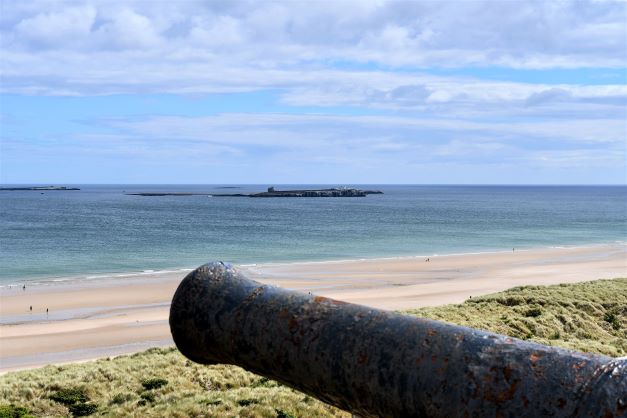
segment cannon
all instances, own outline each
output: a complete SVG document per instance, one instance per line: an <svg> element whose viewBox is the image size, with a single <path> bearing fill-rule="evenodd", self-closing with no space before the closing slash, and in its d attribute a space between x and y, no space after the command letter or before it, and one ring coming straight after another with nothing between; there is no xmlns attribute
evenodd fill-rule
<svg viewBox="0 0 627 418"><path fill-rule="evenodd" d="M408 316L263 284L250 280L235 267L218 262L204 265L187 275L177 289L172 302L169 320L173 338L179 350L191 360L204 364L226 363L233 364L280 382L361 417L625 417L627 413L627 360L570 351L442 322Z"/></svg>

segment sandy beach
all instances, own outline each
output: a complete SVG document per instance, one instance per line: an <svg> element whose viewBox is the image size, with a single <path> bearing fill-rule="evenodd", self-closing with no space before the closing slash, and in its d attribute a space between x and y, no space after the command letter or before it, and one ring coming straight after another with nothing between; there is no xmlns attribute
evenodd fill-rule
<svg viewBox="0 0 627 418"><path fill-rule="evenodd" d="M581 247L534 249L475 254L451 255L416 257L242 266L250 278L266 283L384 309L394 310L461 302L469 297L500 291L514 286L565 283L627 276L627 246L622 243ZM167 322L170 300L185 271L176 271L110 279L46 283L0 289L0 372L109 356L136 351L149 347L172 345Z"/></svg>

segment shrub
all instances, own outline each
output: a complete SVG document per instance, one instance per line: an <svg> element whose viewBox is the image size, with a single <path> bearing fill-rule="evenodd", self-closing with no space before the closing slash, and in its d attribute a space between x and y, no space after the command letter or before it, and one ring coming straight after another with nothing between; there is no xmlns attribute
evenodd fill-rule
<svg viewBox="0 0 627 418"><path fill-rule="evenodd" d="M497 302L503 305L508 306L516 306L525 303L524 299L522 297L518 296L511 296L497 300Z"/></svg>
<svg viewBox="0 0 627 418"><path fill-rule="evenodd" d="M79 417L82 416L87 416L92 414L96 412L98 408L96 404L92 403L78 403L69 405L69 409L73 416Z"/></svg>
<svg viewBox="0 0 627 418"><path fill-rule="evenodd" d="M296 418L295 416L281 409L275 409L277 416L276 414L276 418Z"/></svg>
<svg viewBox="0 0 627 418"><path fill-rule="evenodd" d="M140 398L146 402L151 402L151 403L155 401L155 397L154 393L148 392L144 392L140 394Z"/></svg>
<svg viewBox="0 0 627 418"><path fill-rule="evenodd" d="M66 388L64 389L60 389L48 397L52 400L56 402L67 406L79 403L83 403L89 400L83 388Z"/></svg>
<svg viewBox="0 0 627 418"><path fill-rule="evenodd" d="M68 407L69 410L73 416L85 416L93 414L98 408L96 404L88 402L89 398L86 394L84 389L80 388L60 388L55 393L50 396L50 399L54 401L62 404Z"/></svg>
<svg viewBox="0 0 627 418"><path fill-rule="evenodd" d="M209 405L213 406L220 405L222 402L222 400L218 399L212 400L208 399L204 399L199 402L199 403L205 405Z"/></svg>
<svg viewBox="0 0 627 418"><path fill-rule="evenodd" d="M541 315L542 313L542 312L540 308L531 308L525 312L525 317L537 317Z"/></svg>
<svg viewBox="0 0 627 418"><path fill-rule="evenodd" d="M610 324L611 324L613 329L615 330L619 330L621 325L615 313L611 312L606 312L603 319Z"/></svg>
<svg viewBox="0 0 627 418"><path fill-rule="evenodd" d="M112 399L110 403L119 405L131 400L133 397L133 395L129 393L118 393Z"/></svg>
<svg viewBox="0 0 627 418"><path fill-rule="evenodd" d="M9 405L0 405L0 418L35 418L29 414L29 410L23 407L14 405L13 403Z"/></svg>
<svg viewBox="0 0 627 418"><path fill-rule="evenodd" d="M268 378L264 377L261 377L260 379L252 383L251 387L271 387L273 386L273 382Z"/></svg>
<svg viewBox="0 0 627 418"><path fill-rule="evenodd" d="M554 331L549 337L549 339L554 340L560 339L561 335L562 334L558 331Z"/></svg>
<svg viewBox="0 0 627 418"><path fill-rule="evenodd" d="M152 378L150 379L146 379L142 381L142 386L147 390L157 389L163 386L167 385L168 381L166 379L158 378Z"/></svg>
<svg viewBox="0 0 627 418"><path fill-rule="evenodd" d="M236 402L241 406L247 406L253 404L257 404L258 402L258 400L254 399L241 399Z"/></svg>

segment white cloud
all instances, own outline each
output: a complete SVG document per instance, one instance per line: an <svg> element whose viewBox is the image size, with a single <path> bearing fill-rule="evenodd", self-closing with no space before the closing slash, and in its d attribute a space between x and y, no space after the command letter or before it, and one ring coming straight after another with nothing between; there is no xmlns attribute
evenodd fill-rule
<svg viewBox="0 0 627 418"><path fill-rule="evenodd" d="M624 140L627 129L624 121L600 119L575 121L571 120L533 121L502 123L442 118L421 119L397 116L360 116L229 113L206 117L149 116L140 118L99 119L94 128L94 121L83 121L84 132L77 131L71 135L52 135L33 141L19 137L3 139L3 157L7 162L17 161L27 165L35 161L49 161L59 165L73 159L84 162L118 162L128 170L138 164L150 171L152 178L168 179L162 172L163 167L198 168L197 177L186 177L186 181L216 181L212 176L222 176L223 181L260 181L256 173L282 171L269 182L288 177L292 181L355 182L529 182L620 182L625 163ZM587 177L591 172L596 176L594 181Z"/></svg>
<svg viewBox="0 0 627 418"><path fill-rule="evenodd" d="M454 77L439 77L423 75L390 75L366 72L353 74L349 81L328 77L325 83L288 89L282 96L283 103L294 106L357 106L418 112L423 116L427 114L463 117L480 116L520 116L563 117L569 115L575 118L598 118L602 113L608 118L622 118L627 104L627 85L584 86L572 85L555 85L505 82Z"/></svg>
<svg viewBox="0 0 627 418"><path fill-rule="evenodd" d="M146 138L151 141L172 141L183 140L201 146L205 144L225 146L243 150L253 147L266 148L275 152L297 152L306 160L312 154L327 153L358 156L380 156L379 152L395 153L396 158L405 159L408 152L420 150L424 157L462 154L466 156L470 153L483 159L488 151L493 155L501 150L519 150L522 154L540 149L611 149L623 147L627 128L627 122L617 120L582 120L532 121L512 123L479 122L454 119L423 119L383 116L350 116L229 113L208 117L154 117L135 120L112 120L102 121L105 125L114 127L127 137Z"/></svg>
<svg viewBox="0 0 627 418"><path fill-rule="evenodd" d="M189 33L189 39L193 45L200 47L221 48L222 51L235 45L241 44L245 38L245 34L240 21L229 16L219 16L207 22L204 18L194 18L192 26Z"/></svg>
<svg viewBox="0 0 627 418"><path fill-rule="evenodd" d="M295 114L233 113L199 117L162 116L126 117L125 110L107 110L94 128L92 119L66 136L34 140L33 145L19 135L3 139L4 159L17 155L25 162L35 155L47 160L54 152L87 160L93 155L160 162L176 160L185 168L188 160L248 166L280 167L288 172L321 172L317 164L361 178L376 172L380 181L397 181L413 174L413 181L428 181L418 175L438 172L446 179L448 165L493 175L485 167L503 166L500 175L523 170L536 177L535 167L561 168L568 182L572 166L582 172L624 172L625 158L627 83L616 77L627 61L627 3L610 1L359 1L263 2L248 0L221 2L187 1L55 1L3 2L0 17L0 92L22 95L58 95L161 94L195 95L272 90L274 109L290 107ZM485 76L491 68L507 78L509 69L586 69L600 70L595 84L498 81ZM355 109L370 116L333 115ZM12 109L2 109L4 125L12 116ZM607 83L598 86L605 70L609 74ZM329 114L309 114L312 107Z"/></svg>
<svg viewBox="0 0 627 418"><path fill-rule="evenodd" d="M129 49L138 49L156 47L160 47L161 40L160 35L152 20L148 17L129 8L123 8L118 10L105 21L90 35L93 40L93 46L102 49L122 50Z"/></svg>
<svg viewBox="0 0 627 418"><path fill-rule="evenodd" d="M376 83L371 87L385 92L408 85L425 84L419 80L403 84L406 75L392 71L395 66L431 67L500 66L519 68L562 68L603 67L623 68L627 60L626 5L620 2L472 1L438 2L371 1L349 2L197 2L129 1L54 2L50 1L5 2L0 20L3 90L22 94L95 94L163 92L190 93L293 87L323 90L330 77L338 84L347 85L355 78L360 79L362 91L367 78L395 80L388 85ZM448 89L427 87L432 91L431 102L450 101L457 96ZM354 67L374 65L387 69L366 71Z"/></svg>
<svg viewBox="0 0 627 418"><path fill-rule="evenodd" d="M96 8L87 5L78 7L69 7L60 11L56 11L39 13L23 19L16 23L12 31L7 31L2 35L13 38L14 42L23 42L35 48L53 48L59 45L65 45L70 47L74 47L86 37L90 36L92 27L95 21L96 13ZM3 9L8 6L3 3Z"/></svg>

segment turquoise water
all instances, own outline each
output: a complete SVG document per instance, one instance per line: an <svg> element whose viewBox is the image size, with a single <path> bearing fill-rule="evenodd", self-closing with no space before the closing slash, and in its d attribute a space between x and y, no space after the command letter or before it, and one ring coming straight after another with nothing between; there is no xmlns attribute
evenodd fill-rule
<svg viewBox="0 0 627 418"><path fill-rule="evenodd" d="M151 191L229 193L264 191L266 186L241 186L237 189L221 189L214 185L149 185L77 185L82 191L36 192L0 192L0 281L6 283L66 277L85 277L102 274L195 267L208 261L219 260L240 263L284 262L477 252L522 248L603 243L627 240L627 186L421 186L359 185L363 189L379 188L386 194L355 198L292 198L256 199L241 197L173 196L157 197L126 196L124 192ZM279 189L317 187L321 185L275 185Z"/></svg>

